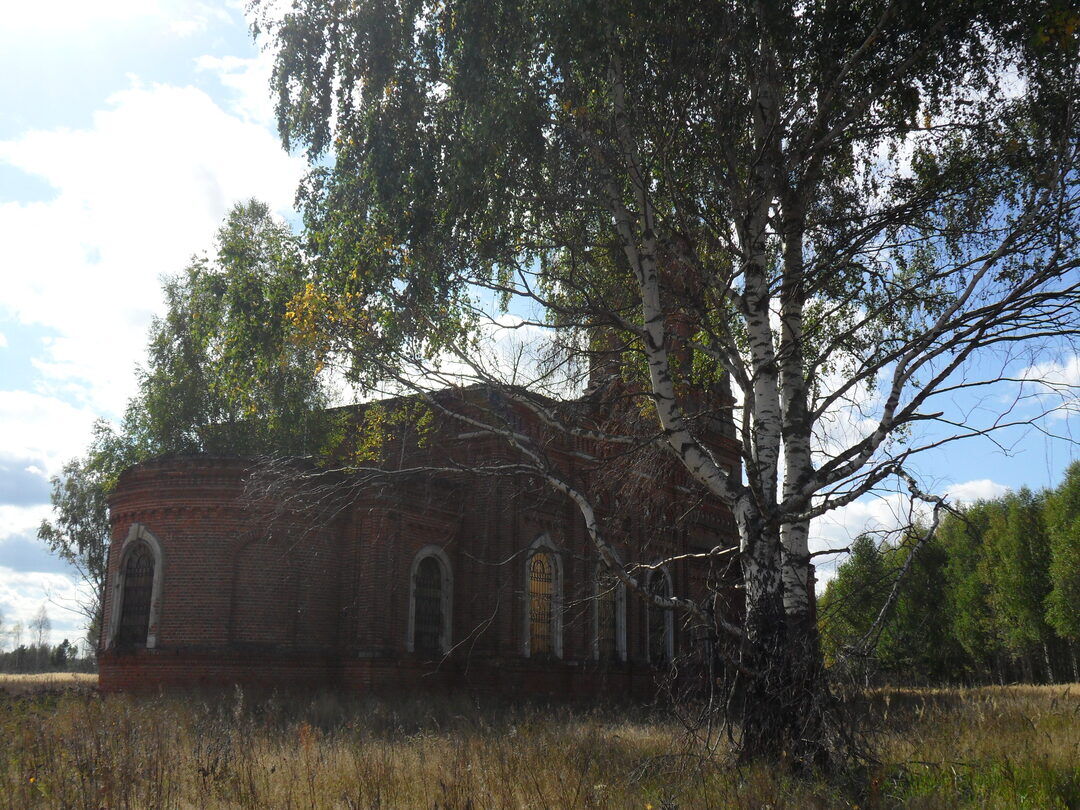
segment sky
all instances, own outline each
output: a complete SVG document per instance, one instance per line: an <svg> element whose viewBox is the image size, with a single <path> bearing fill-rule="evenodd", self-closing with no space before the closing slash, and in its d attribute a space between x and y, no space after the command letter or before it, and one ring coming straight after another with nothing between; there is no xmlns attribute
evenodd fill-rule
<svg viewBox="0 0 1080 810"><path fill-rule="evenodd" d="M215 3L185 0L61 0L37 4L6 1L0 9L0 245L0 485L0 647L5 643L2 629L27 622L44 603L51 617L53 642L83 635L83 621L67 607L76 596L77 576L36 540L36 528L49 514L49 479L86 447L94 419L118 420L135 387L151 317L162 312L161 277L181 272L192 256L211 249L214 232L233 203L255 197L292 222L294 190L305 168L301 158L284 153L275 132L267 88L270 60L251 39L241 0ZM1009 432L1004 445L981 439L926 459L921 473L932 489L965 500L995 496L1024 484L1036 488L1055 484L1077 451L1072 443L1029 429ZM862 529L894 525L897 499L862 500L814 526L813 548L844 544ZM1019 366L1080 384L1080 364L1075 356L1031 357ZM958 403L963 409L997 408L1013 394L996 389L981 400ZM1050 427L1065 436L1076 431L1058 416Z"/></svg>
<svg viewBox="0 0 1080 810"><path fill-rule="evenodd" d="M36 541L36 527L49 513L49 478L84 450L95 418L117 420L133 392L151 318L162 311L161 278L181 271L192 256L210 249L214 233L232 204L255 196L288 217L304 162L283 152L275 132L268 92L269 60L251 40L242 3L206 3L183 0L58 0L45 4L3 2L0 11L0 237L5 249L0 264L0 608L5 628L26 621L45 603L52 622L54 642L83 634L81 617L66 608L73 596L74 573Z"/></svg>

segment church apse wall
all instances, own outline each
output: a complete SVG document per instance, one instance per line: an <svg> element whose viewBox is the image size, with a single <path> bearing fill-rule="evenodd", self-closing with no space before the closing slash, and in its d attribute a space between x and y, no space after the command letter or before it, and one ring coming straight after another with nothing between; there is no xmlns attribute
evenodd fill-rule
<svg viewBox="0 0 1080 810"><path fill-rule="evenodd" d="M432 476L404 480L361 492L329 522L248 500L244 484L253 462L239 458L192 457L156 459L125 471L110 502L113 531L104 613L106 626L99 655L101 689L108 691L239 684L262 688L336 687L361 691L444 688L582 696L650 693L674 657L694 643L671 612L651 610L602 574L580 518L570 503L541 487L512 479ZM621 515L616 545L627 562L734 542L730 516L717 504L690 503L673 488L656 494L656 503ZM688 594L702 589L707 574L683 561L646 576L653 592ZM461 443L454 452L487 452Z"/></svg>

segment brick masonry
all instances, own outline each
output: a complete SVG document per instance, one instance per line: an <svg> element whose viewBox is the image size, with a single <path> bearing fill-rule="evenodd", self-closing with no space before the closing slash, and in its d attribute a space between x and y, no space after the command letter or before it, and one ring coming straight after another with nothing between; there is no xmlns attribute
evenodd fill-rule
<svg viewBox="0 0 1080 810"><path fill-rule="evenodd" d="M101 689L108 691L237 685L271 688L341 687L361 691L461 688L487 692L576 696L648 695L662 673L647 661L647 607L631 594L625 598L626 661L599 662L595 656L594 579L597 558L573 504L532 482L501 478L426 476L359 491L331 520L251 497L248 481L253 462L238 458L190 457L152 460L125 471L110 502L113 535L105 600L106 623L119 613L125 541L141 532L160 546L160 587L151 629L153 648L121 649L105 632L99 657ZM648 484L649 497L630 505L608 505L606 515L625 562L649 562L666 553L700 550L734 542L734 526L727 511L672 479ZM451 651L437 660L409 650L410 573L417 553L429 545L442 549L452 568ZM562 658L539 659L525 656L527 550L544 534L557 551L562 570ZM428 458L490 458L500 451L492 438L460 438L454 442L436 442L422 453ZM680 562L670 569L676 593L702 595L709 572L700 564ZM675 650L686 651L692 643L676 622ZM560 463L573 466L575 458L567 451Z"/></svg>

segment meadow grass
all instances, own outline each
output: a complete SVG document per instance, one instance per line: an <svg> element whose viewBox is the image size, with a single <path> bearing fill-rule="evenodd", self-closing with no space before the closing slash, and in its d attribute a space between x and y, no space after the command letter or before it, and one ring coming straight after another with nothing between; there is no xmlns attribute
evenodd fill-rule
<svg viewBox="0 0 1080 810"><path fill-rule="evenodd" d="M1080 687L1029 687L964 690L877 690L859 698L877 730L872 740L882 762L828 781L795 780L767 766L738 767L721 751L708 756L669 713L656 709L594 709L476 702L465 696L368 699L327 694L254 697L239 690L217 695L99 696L83 678L32 680L0 677L0 808L577 808L676 808L993 807L1080 808Z"/></svg>
<svg viewBox="0 0 1080 810"><path fill-rule="evenodd" d="M1080 684L1067 685L986 687L971 689L886 689L870 694L871 717L877 719L876 745L886 763L893 763L890 776L904 807L1025 808L1080 808Z"/></svg>
<svg viewBox="0 0 1080 810"><path fill-rule="evenodd" d="M58 672L22 674L0 674L0 693L6 693L10 695L27 694L32 694L51 689L90 691L95 691L97 687L97 675L88 673Z"/></svg>

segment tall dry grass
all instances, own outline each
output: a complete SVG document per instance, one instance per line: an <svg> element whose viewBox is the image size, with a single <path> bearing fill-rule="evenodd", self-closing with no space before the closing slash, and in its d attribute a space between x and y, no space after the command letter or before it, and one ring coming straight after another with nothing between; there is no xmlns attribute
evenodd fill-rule
<svg viewBox="0 0 1080 810"><path fill-rule="evenodd" d="M52 672L48 673L22 674L6 674L0 673L0 694L31 694L52 689L88 691L96 690L98 678L96 674L65 672Z"/></svg>
<svg viewBox="0 0 1080 810"><path fill-rule="evenodd" d="M895 781L904 807L1032 808L1080 808L1080 684L1067 685L987 687L971 689L885 689L870 694L870 727L876 728L875 743L885 762L904 765Z"/></svg>
<svg viewBox="0 0 1080 810"><path fill-rule="evenodd" d="M684 728L665 713L623 709L577 710L540 706L478 705L466 697L375 699L345 698L331 694L255 699L239 690L223 695L107 696L45 684L37 693L0 694L0 808L549 808L660 808L1005 807L1069 807L1080 803L1080 688L953 691L884 691L871 694L865 709L880 727L875 740L884 763L825 782L797 782L767 767L737 768L721 752L709 757L689 740Z"/></svg>

